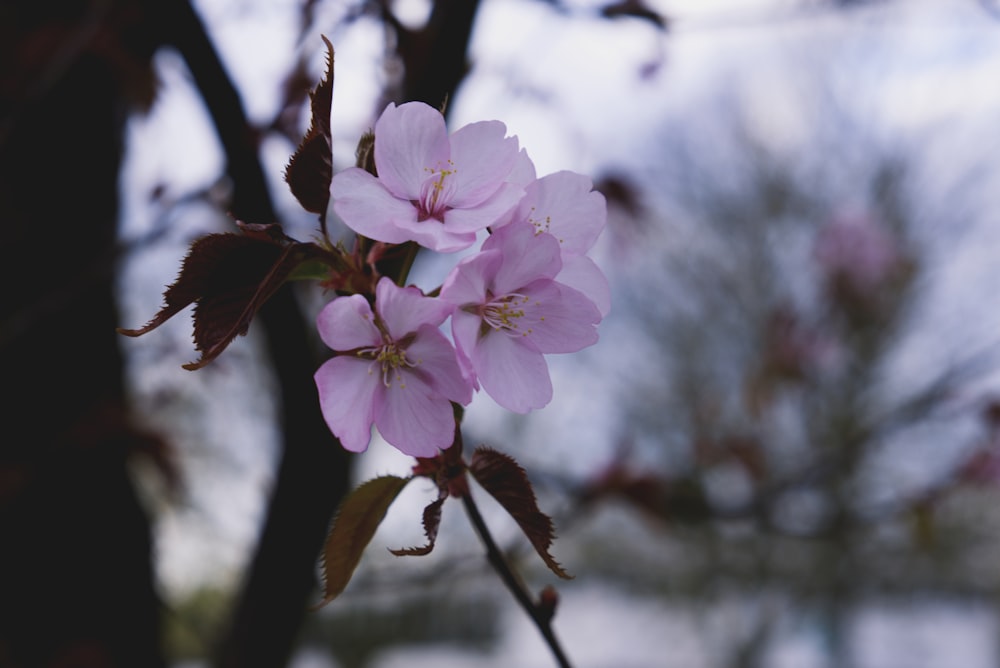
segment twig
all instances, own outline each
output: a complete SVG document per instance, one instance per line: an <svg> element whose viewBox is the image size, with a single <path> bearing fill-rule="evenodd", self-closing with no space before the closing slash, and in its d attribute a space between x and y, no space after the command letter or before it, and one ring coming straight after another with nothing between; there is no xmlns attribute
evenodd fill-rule
<svg viewBox="0 0 1000 668"><path fill-rule="evenodd" d="M466 511L475 529L486 548L488 560L519 604L531 618L551 650L560 668L572 668L552 628L550 612L542 609L532 598L521 581L513 571L495 542L470 492L461 495L462 501Z"/></svg>

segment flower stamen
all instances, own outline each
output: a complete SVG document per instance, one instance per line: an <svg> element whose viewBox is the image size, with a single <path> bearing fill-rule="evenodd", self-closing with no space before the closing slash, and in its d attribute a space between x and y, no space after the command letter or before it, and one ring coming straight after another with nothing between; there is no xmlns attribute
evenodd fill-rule
<svg viewBox="0 0 1000 668"><path fill-rule="evenodd" d="M446 178L456 173L453 161L448 161L449 168L437 168L425 167L424 170L437 178L429 178L424 182L418 206L418 221L422 222L433 218L443 223L443 213L447 208L447 202L450 198L446 192Z"/></svg>
<svg viewBox="0 0 1000 668"><path fill-rule="evenodd" d="M517 335L526 336L532 332L531 328L521 330L518 320L526 316L526 312L523 307L530 301L530 297L519 293L511 293L490 302L482 306L479 313L484 322L496 331L501 331L510 335Z"/></svg>
<svg viewBox="0 0 1000 668"><path fill-rule="evenodd" d="M381 373L384 386L388 388L392 386L393 381L398 382L401 388L405 386L401 372L401 368L415 368L420 361L414 362L407 358L406 351L395 342L389 341L381 346L366 348L357 351L358 357L365 357L373 360L368 371L370 376L373 372L372 367L380 366Z"/></svg>

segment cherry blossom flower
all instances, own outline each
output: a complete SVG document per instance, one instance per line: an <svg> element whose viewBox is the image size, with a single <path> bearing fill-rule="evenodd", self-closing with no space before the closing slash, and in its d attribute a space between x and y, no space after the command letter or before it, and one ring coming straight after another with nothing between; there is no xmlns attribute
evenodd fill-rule
<svg viewBox="0 0 1000 668"><path fill-rule="evenodd" d="M369 444L373 423L385 440L406 454L418 457L430 457L452 444L455 424L451 401L468 405L472 391L459 366L454 348L439 328L451 312L451 306L442 300L425 297L416 287L400 288L387 278L382 278L376 287L375 313L363 295L336 298L324 307L317 318L317 327L323 341L339 354L324 363L315 374L322 412L327 424L347 450L363 452Z"/></svg>
<svg viewBox="0 0 1000 668"><path fill-rule="evenodd" d="M569 171L559 171L534 180L526 185L525 194L512 213L494 227L494 229L515 222L529 222L537 233L549 233L559 241L563 268L557 279L565 285L579 289L589 295L605 317L610 309L610 289L603 274L587 253L595 244L606 225L607 216L606 201L602 194L593 190L592 180L584 175Z"/></svg>
<svg viewBox="0 0 1000 668"><path fill-rule="evenodd" d="M347 226L365 236L388 243L414 241L432 250L450 252L467 248L476 241L476 234L510 212L524 193L523 188L508 178L517 165L519 174L524 171L516 137L506 137L506 126L498 121L481 121L464 126L449 136L443 114L424 103L411 102L397 106L390 103L375 125L374 159L378 177L356 167L343 170L334 176L331 185L334 210Z"/></svg>
<svg viewBox="0 0 1000 668"><path fill-rule="evenodd" d="M462 260L449 275L442 287L440 298L455 305L452 317L452 330L461 365L474 384L480 385L501 406L520 414L542 407L552 399L552 386L544 354L575 352L598 341L596 326L602 316L589 296L556 280L562 266L559 241L550 234L540 234L527 222L517 222L501 227L484 242L481 252Z"/></svg>

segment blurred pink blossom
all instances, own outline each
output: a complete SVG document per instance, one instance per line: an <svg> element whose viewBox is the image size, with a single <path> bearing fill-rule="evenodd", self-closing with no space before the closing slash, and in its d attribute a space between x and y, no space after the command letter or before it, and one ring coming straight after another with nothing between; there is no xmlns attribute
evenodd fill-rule
<svg viewBox="0 0 1000 668"><path fill-rule="evenodd" d="M891 278L896 275L904 258L896 240L873 220L863 214L836 218L820 231L816 241L814 256L830 282L835 283L851 292L851 296L861 296L884 287Z"/></svg>

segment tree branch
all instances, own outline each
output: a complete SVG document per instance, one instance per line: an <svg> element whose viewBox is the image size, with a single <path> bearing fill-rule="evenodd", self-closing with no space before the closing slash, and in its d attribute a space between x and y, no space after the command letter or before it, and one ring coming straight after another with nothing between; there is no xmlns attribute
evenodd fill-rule
<svg viewBox="0 0 1000 668"><path fill-rule="evenodd" d="M349 487L349 462L347 454L336 442L321 417L312 376L319 361L312 350L306 320L290 286L285 286L267 304L258 318L265 328L268 350L280 383L280 407L283 418L283 452L267 515L254 558L227 635L217 657L217 665L228 667L286 665L316 584L315 565L332 514ZM171 41L183 55L207 106L224 149L234 192L231 210L235 217L248 223L274 223L275 213L258 153L256 135L247 120L238 91L230 79L204 27L188 0L171 3Z"/></svg>

